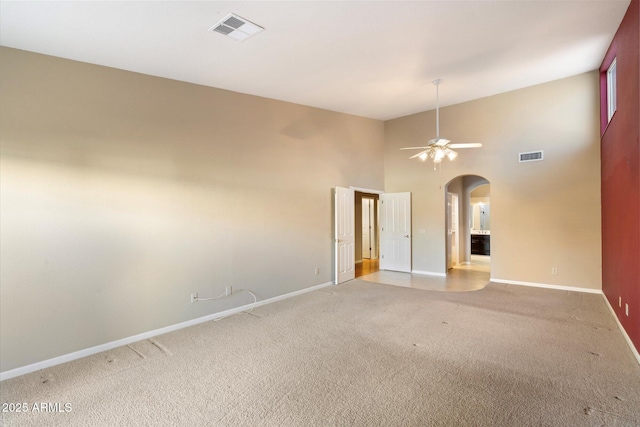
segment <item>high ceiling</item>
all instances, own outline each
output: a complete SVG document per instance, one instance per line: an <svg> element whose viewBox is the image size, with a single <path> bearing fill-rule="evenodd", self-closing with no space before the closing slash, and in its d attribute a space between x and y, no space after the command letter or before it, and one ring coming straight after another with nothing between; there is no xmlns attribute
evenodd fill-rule
<svg viewBox="0 0 640 427"><path fill-rule="evenodd" d="M96 64L383 120L432 109L435 105L434 79L443 78L440 94L441 106L468 101L597 69L631 0L538 1L322 1L158 1L60 2L48 1L0 1L0 45ZM229 13L234 13L264 27L264 31L241 43L208 29Z"/></svg>

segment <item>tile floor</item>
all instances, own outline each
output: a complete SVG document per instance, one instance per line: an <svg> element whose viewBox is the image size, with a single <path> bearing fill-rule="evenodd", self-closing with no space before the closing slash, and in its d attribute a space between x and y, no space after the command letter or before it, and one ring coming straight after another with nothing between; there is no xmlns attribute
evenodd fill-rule
<svg viewBox="0 0 640 427"><path fill-rule="evenodd" d="M465 292L478 290L483 288L490 282L490 256L471 255L471 264L467 265L459 265L449 271L446 277L389 271L382 270L359 277L362 280L392 285L435 291L458 292Z"/></svg>

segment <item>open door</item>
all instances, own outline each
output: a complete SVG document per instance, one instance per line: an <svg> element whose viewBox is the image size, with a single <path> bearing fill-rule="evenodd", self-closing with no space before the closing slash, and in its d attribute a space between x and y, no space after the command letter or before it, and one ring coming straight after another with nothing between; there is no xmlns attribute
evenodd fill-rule
<svg viewBox="0 0 640 427"><path fill-rule="evenodd" d="M411 193L386 193L380 195L380 269L385 270L392 270L404 272L411 272L411 248L412 244L411 227Z"/></svg>
<svg viewBox="0 0 640 427"><path fill-rule="evenodd" d="M448 249L447 258L447 270L451 269L459 263L459 240L458 199L458 194L447 192L447 239L447 245Z"/></svg>
<svg viewBox="0 0 640 427"><path fill-rule="evenodd" d="M335 275L335 284L339 284L355 278L355 207L354 190L340 187L335 187L335 266L336 270Z"/></svg>

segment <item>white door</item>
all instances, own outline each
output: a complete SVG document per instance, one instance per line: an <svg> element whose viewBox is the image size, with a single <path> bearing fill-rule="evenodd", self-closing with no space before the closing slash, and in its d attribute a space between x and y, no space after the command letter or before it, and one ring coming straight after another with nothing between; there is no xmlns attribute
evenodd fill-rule
<svg viewBox="0 0 640 427"><path fill-rule="evenodd" d="M449 250L447 261L447 269L450 269L456 266L459 262L459 235L458 231L459 227L458 212L458 195L454 193L447 193L447 212L449 213L447 223L448 246Z"/></svg>
<svg viewBox="0 0 640 427"><path fill-rule="evenodd" d="M355 278L355 232L354 228L355 210L354 190L340 187L336 187L335 192L335 266L336 270L334 283L338 284Z"/></svg>
<svg viewBox="0 0 640 427"><path fill-rule="evenodd" d="M380 196L380 269L407 272L411 272L411 193L385 193Z"/></svg>

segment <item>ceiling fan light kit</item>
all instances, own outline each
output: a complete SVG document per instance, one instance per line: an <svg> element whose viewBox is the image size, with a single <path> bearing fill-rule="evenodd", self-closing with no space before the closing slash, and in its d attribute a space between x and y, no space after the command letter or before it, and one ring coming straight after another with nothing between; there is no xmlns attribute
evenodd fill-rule
<svg viewBox="0 0 640 427"><path fill-rule="evenodd" d="M409 147L401 148L401 150L413 150L418 149L422 151L410 157L410 159L417 158L423 161L430 159L436 164L441 163L445 157L452 161L459 155L453 148L477 148L482 147L482 143L467 143L451 144L450 140L440 137L439 127L439 92L438 88L443 79L438 79L433 81L433 83L436 87L436 138L429 140L427 146L419 147Z"/></svg>

